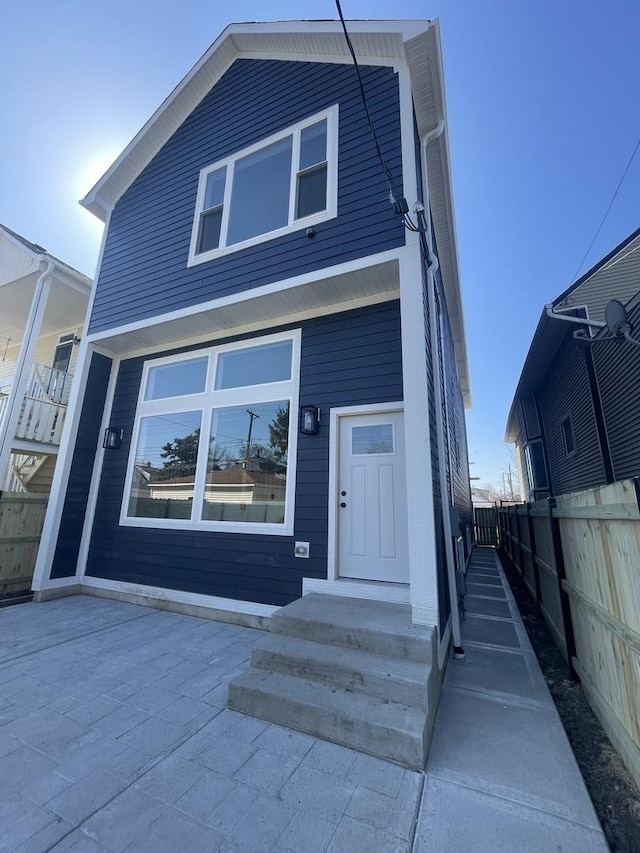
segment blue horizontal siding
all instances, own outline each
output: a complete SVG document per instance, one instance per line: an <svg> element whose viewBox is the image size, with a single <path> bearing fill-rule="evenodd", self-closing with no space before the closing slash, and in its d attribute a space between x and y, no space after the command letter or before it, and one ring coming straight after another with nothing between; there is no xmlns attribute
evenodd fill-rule
<svg viewBox="0 0 640 853"><path fill-rule="evenodd" d="M261 60L237 60L165 145L118 202L112 214L89 329L93 333L218 298L398 247L404 243L404 228L389 206L387 185L378 160L352 65ZM334 104L339 103L338 217L315 227L316 236L310 240L303 229L191 268L186 268L200 169ZM362 67L367 99L386 162L400 186L402 182L398 79L391 67Z"/></svg>
<svg viewBox="0 0 640 853"><path fill-rule="evenodd" d="M327 555L329 451L329 411L332 407L402 400L401 345L399 303L395 301L296 324L302 327L300 405L320 405L322 415L319 433L315 436L298 436L298 452L294 536L276 536L122 527L118 523L136 405L144 358L125 360L120 368L110 421L126 431L122 451L105 454L86 572L92 576L281 606L300 596L302 576L326 578ZM293 556L294 539L311 542L310 559L300 560Z"/></svg>
<svg viewBox="0 0 640 853"><path fill-rule="evenodd" d="M51 578L69 577L75 574L94 460L100 437L100 429L112 362L111 359L95 352L92 357L72 461L56 548L53 561Z"/></svg>

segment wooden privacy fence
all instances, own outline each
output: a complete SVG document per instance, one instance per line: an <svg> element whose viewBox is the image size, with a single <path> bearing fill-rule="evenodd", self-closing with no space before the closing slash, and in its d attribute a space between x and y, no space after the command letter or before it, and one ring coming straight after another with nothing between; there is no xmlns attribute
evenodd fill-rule
<svg viewBox="0 0 640 853"><path fill-rule="evenodd" d="M558 645L580 680L590 703L614 745L640 785L640 483L634 479L583 492L531 503L499 508L498 513L499 548L520 574L539 607Z"/></svg>
<svg viewBox="0 0 640 853"><path fill-rule="evenodd" d="M0 496L0 594L30 590L47 504L47 496L4 491Z"/></svg>

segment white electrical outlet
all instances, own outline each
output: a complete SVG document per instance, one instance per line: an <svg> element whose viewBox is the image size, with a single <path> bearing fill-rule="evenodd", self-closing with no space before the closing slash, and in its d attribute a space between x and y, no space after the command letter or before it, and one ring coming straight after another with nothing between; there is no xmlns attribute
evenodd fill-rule
<svg viewBox="0 0 640 853"><path fill-rule="evenodd" d="M310 544L309 542L300 542L296 541L294 545L294 556L300 558L309 558Z"/></svg>

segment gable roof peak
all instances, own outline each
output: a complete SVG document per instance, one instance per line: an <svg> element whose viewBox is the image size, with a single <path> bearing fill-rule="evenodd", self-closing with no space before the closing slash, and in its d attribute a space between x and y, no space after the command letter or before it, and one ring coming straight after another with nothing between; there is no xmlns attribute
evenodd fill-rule
<svg viewBox="0 0 640 853"><path fill-rule="evenodd" d="M118 200L236 59L246 57L291 57L351 62L341 23L333 20L292 20L291 21L230 23L150 118L104 175L79 203L103 221ZM360 61L405 59L404 43L428 31L433 25L429 20L357 20L346 22Z"/></svg>

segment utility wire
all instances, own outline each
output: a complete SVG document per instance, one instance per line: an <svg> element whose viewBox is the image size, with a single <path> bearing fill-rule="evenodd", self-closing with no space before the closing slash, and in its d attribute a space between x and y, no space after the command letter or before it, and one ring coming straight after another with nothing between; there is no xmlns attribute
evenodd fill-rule
<svg viewBox="0 0 640 853"><path fill-rule="evenodd" d="M612 197L593 238L590 243L572 278L573 283L576 279L578 274L582 266L597 238L605 222L630 167L640 146L640 140L639 138L615 190Z"/></svg>
<svg viewBox="0 0 640 853"><path fill-rule="evenodd" d="M336 0L336 6L349 51L351 55L357 75L361 97L379 160L387 182L391 202L394 203L398 195L396 192L392 175L384 160L375 129L368 105L361 74L354 49L346 26L341 7L340 0Z"/></svg>
<svg viewBox="0 0 640 853"><path fill-rule="evenodd" d="M387 184L389 192L389 200L402 219L404 227L411 231L420 235L420 243L428 266L431 265L431 258L426 239L426 220L418 214L415 224L408 213L407 201L396 191L393 177L384 159L370 112L360 70L355 53L341 8L340 0L335 0L337 10L348 47L356 71L361 97L376 150Z"/></svg>

